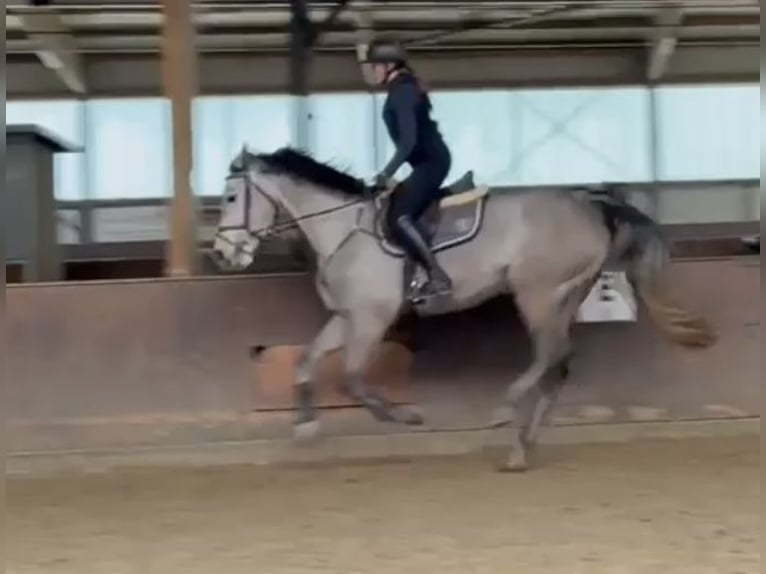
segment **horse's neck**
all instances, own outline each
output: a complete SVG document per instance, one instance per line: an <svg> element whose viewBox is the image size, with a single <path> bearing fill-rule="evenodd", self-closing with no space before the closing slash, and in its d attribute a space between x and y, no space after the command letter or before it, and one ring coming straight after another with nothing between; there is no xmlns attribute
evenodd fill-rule
<svg viewBox="0 0 766 574"><path fill-rule="evenodd" d="M290 181L285 181L280 187L283 197L283 207L296 222L320 259L327 259L334 253L345 239L352 233L356 225L359 214L358 207L342 207L351 200L335 196L309 185ZM330 213L313 216L326 211Z"/></svg>

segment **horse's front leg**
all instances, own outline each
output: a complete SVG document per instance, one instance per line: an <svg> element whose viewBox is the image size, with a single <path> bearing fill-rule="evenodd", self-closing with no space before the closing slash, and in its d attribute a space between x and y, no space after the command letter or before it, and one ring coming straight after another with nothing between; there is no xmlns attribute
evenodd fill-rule
<svg viewBox="0 0 766 574"><path fill-rule="evenodd" d="M364 407L370 411L377 420L396 422L412 425L423 425L423 417L419 410L410 406L395 406L386 397L370 391L365 381L365 375L374 353L381 342L389 325L389 321L383 320L379 315L364 313L352 313L346 324L346 328L344 348L345 352L345 378L343 384L344 391L352 398L362 403Z"/></svg>
<svg viewBox="0 0 766 574"><path fill-rule="evenodd" d="M294 435L297 440L313 438L318 433L318 420L313 379L317 363L327 354L338 349L342 346L345 329L345 320L340 314L335 314L327 321L318 335L304 350L295 368L294 390L297 413L294 425Z"/></svg>

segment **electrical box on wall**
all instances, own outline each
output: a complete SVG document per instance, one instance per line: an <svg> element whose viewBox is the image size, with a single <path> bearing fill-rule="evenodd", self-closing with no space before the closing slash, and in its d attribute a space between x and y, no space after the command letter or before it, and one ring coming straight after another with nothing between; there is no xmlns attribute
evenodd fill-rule
<svg viewBox="0 0 766 574"><path fill-rule="evenodd" d="M624 271L605 271L600 274L599 278L578 310L577 322L632 322L637 320L637 305L633 289Z"/></svg>
<svg viewBox="0 0 766 574"><path fill-rule="evenodd" d="M22 281L55 281L61 279L61 266L58 237L57 210L53 187L54 154L79 150L46 130L34 125L6 125L6 188L7 192L5 217L6 261L22 266Z"/></svg>

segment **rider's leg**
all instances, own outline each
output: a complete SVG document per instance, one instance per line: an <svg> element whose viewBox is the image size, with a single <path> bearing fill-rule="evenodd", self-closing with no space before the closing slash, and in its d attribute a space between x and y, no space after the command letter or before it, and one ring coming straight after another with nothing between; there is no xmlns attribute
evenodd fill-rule
<svg viewBox="0 0 766 574"><path fill-rule="evenodd" d="M440 265L430 247L417 228L409 215L402 215L397 218L396 223L400 236L406 239L402 243L407 245L407 250L425 267L428 280L423 286L421 295L445 294L449 293L452 287L450 278Z"/></svg>
<svg viewBox="0 0 766 574"><path fill-rule="evenodd" d="M408 253L426 269L428 280L422 289L422 295L445 294L451 292L451 280L438 262L418 224L419 219L433 201L438 201L439 186L444 178L441 169L437 170L427 166L416 168L402 184L391 210L393 225L398 240Z"/></svg>

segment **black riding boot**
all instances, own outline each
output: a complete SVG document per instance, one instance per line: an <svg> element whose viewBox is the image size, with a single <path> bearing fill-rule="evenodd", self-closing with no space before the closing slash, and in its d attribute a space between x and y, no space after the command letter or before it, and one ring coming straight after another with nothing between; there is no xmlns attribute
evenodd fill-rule
<svg viewBox="0 0 766 574"><path fill-rule="evenodd" d="M452 287L451 279L439 264L429 246L409 216L400 216L396 221L397 226L407 244L408 250L425 266L427 281L413 296L414 303L426 296L445 295L451 293Z"/></svg>

